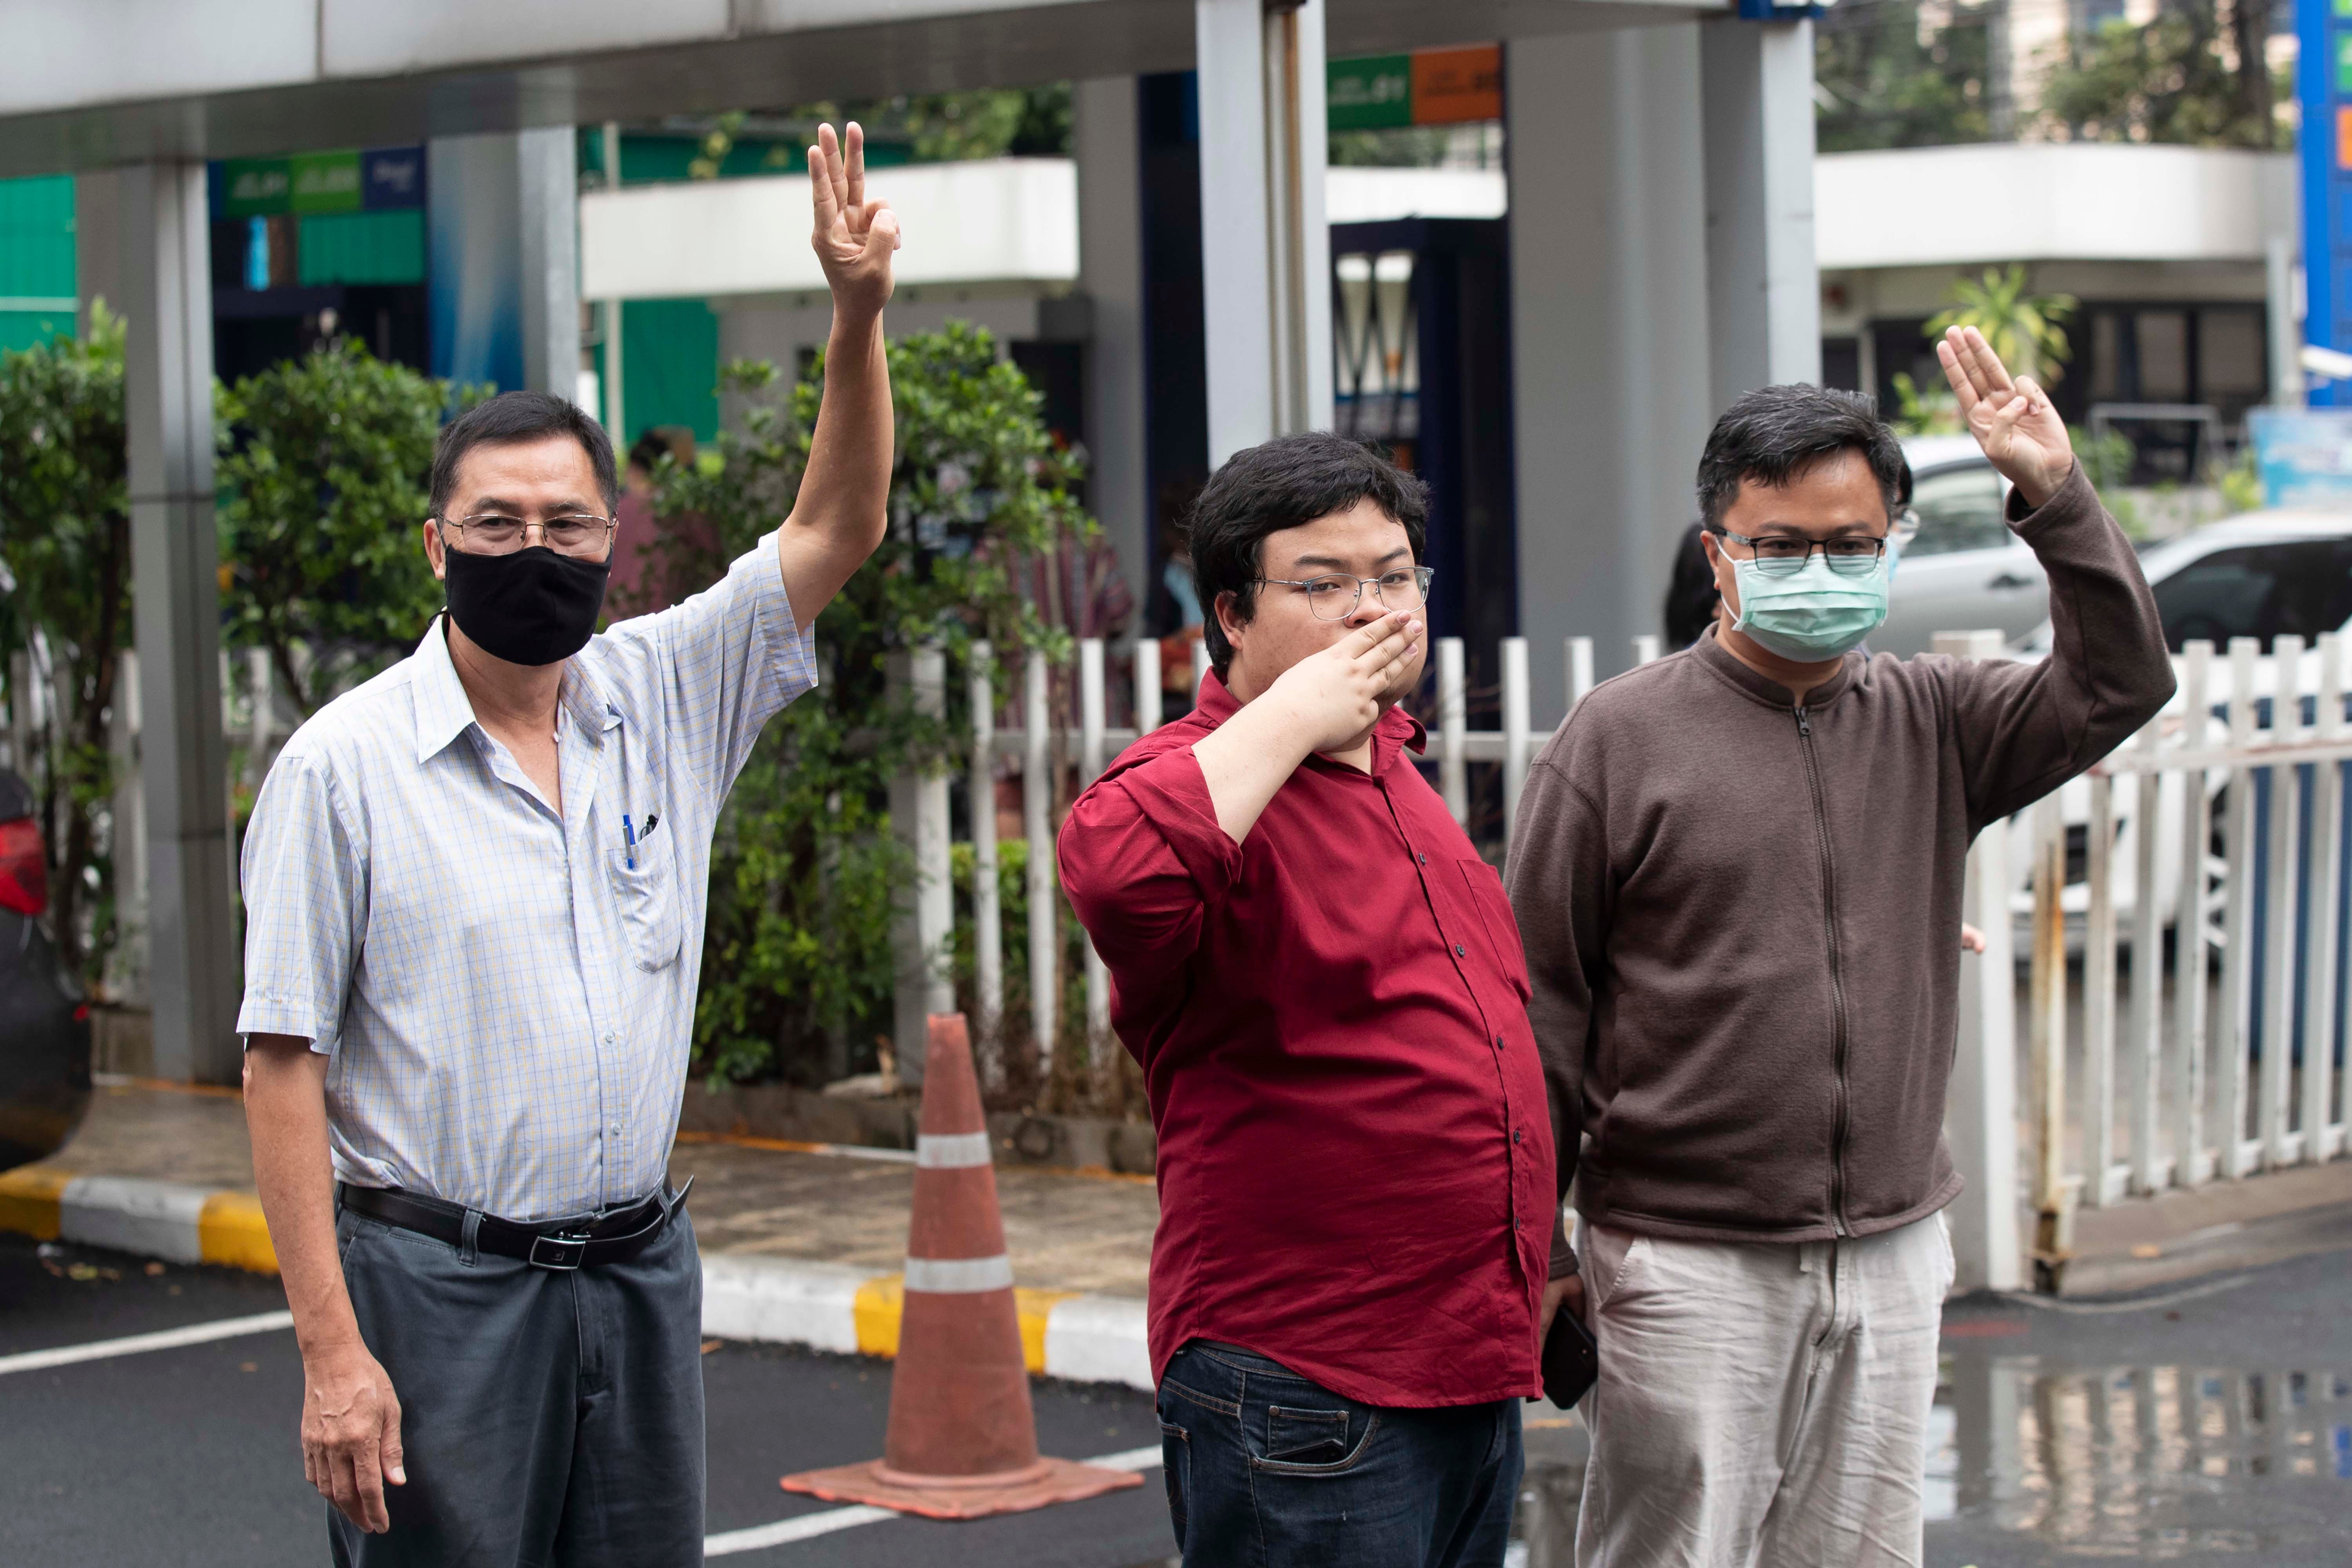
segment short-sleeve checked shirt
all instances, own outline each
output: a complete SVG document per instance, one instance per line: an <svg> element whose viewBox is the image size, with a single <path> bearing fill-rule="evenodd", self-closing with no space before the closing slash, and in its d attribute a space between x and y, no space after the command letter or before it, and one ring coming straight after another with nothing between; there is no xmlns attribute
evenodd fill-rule
<svg viewBox="0 0 2352 1568"><path fill-rule="evenodd" d="M327 1105L335 1175L353 1184L404 1188L524 1222L584 1214L642 1198L662 1184L688 1063L716 814L766 721L815 681L813 643L789 605L772 534L709 590L659 614L616 623L570 661L559 694L560 816L474 716L437 620L412 657L325 707L291 737L264 783L245 839L241 873L248 921L240 1033L302 1037L328 1058ZM628 862L622 816L643 834Z"/></svg>

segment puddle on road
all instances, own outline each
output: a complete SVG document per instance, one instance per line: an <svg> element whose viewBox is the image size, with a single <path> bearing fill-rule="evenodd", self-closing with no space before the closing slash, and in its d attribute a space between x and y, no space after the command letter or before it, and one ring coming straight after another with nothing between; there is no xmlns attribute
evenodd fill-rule
<svg viewBox="0 0 2352 1568"><path fill-rule="evenodd" d="M2251 1555L2315 1531L2352 1543L2352 1373L2331 1370L2234 1370L2184 1366L2075 1368L2032 1357L1948 1356L1930 1428L1924 1500L1928 1521L1958 1521L2015 1533L2067 1554L2154 1560ZM1585 1438L1581 1429L1529 1433L1529 1461L1508 1568L1570 1568Z"/></svg>

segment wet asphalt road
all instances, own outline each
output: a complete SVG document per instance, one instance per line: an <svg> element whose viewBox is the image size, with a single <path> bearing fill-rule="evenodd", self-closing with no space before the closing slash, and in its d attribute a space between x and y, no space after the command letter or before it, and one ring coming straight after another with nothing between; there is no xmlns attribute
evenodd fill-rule
<svg viewBox="0 0 2352 1568"><path fill-rule="evenodd" d="M291 1331L277 1331L0 1377L0 1563L24 1568L154 1563L194 1568L273 1568L326 1562L324 1505L303 1482L295 1435L302 1383ZM709 1528L716 1533L833 1510L834 1505L781 1491L782 1474L879 1455L887 1411L887 1363L730 1343L705 1359L709 1434ZM955 1525L900 1518L725 1559L730 1563L838 1568L1125 1568L1163 1562L1172 1549L1160 1474L1152 1470L1140 1489L1027 1515ZM0 1356L282 1310L277 1280L219 1269L171 1268L153 1277L139 1260L83 1248L60 1249L61 1278L44 1268L30 1240L0 1236ZM1048 1453L1083 1458L1158 1444L1150 1399L1132 1391L1041 1383L1034 1387L1040 1442Z"/></svg>
<svg viewBox="0 0 2352 1568"><path fill-rule="evenodd" d="M2352 1235L2347 1248L2123 1302L2038 1306L1995 1299L1965 1300L1948 1310L1937 1450L1929 1460L1927 1563L1938 1568L2049 1568L2086 1559L2319 1567L2352 1563ZM302 1483L294 1439L300 1376L290 1331L280 1331L0 1377L0 1563L312 1564L324 1561L323 1506ZM781 1492L780 1474L878 1454L887 1409L887 1364L730 1342L706 1359L710 1438L709 1527L715 1533L827 1511L834 1506ZM0 1236L0 1356L270 1311L284 1305L276 1280L215 1269L168 1268L75 1247L41 1258L29 1240ZM960 1525L896 1519L736 1556L743 1563L962 1568L1160 1568L1172 1550L1157 1470L1136 1490L1037 1513ZM1514 1568L1569 1568L1583 1434L1536 1405ZM1036 1384L1034 1404L1045 1450L1081 1458L1150 1446L1158 1436L1149 1400L1134 1391Z"/></svg>

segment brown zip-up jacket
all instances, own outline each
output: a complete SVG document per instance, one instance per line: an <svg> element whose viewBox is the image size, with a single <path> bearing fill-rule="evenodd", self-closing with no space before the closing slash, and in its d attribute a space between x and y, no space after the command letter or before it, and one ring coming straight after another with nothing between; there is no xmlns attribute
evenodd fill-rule
<svg viewBox="0 0 2352 1568"><path fill-rule="evenodd" d="M1562 1194L1579 1172L1578 1209L1588 1221L1664 1237L1725 1241L1804 1241L1884 1232L1937 1211L1961 1190L1940 1131L1955 1046L1964 856L1979 829L2056 789L2146 724L2175 689L2160 622L2131 548L2078 467L2058 492L2028 516L2012 494L2010 520L2048 571L2054 652L2040 664L1848 654L1839 672L1796 706L1790 692L1729 656L1711 630L1692 648L1610 680L1589 694L1529 768L1507 877L1532 977L1531 1019L1545 1067ZM1556 1230L1551 1274L1573 1272L1575 1257Z"/></svg>

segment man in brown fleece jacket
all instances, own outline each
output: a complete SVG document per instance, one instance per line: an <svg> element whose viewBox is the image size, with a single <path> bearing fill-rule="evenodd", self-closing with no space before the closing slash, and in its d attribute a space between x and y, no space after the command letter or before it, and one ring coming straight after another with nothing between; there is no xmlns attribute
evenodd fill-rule
<svg viewBox="0 0 2352 1568"><path fill-rule="evenodd" d="M1722 602L1717 624L1690 649L1605 683L1579 706L1529 770L1507 879L1532 976L1531 1018L1545 1061L1562 1191L1578 1173L1582 1279L1567 1295L1599 1339L1601 1380L1583 1407L1593 1442L1578 1534L1584 1566L1917 1563L1925 1438L1951 1257L1940 1211L1961 1188L1940 1135L1955 1039L1964 854L1976 833L2076 775L2154 716L2174 688L2158 614L2127 541L2094 495L2044 391L2008 374L1974 330L1950 334L1937 351L1974 436L2011 486L2008 519L2049 573L2054 652L2043 664L1868 658L1854 649L1885 614L1886 542L1902 456L1867 399L1806 386L1768 387L1739 399L1716 426L1699 467L1699 500ZM1579 1272L1578 1255L1555 1238L1553 1278Z"/></svg>

